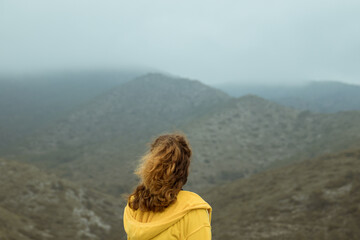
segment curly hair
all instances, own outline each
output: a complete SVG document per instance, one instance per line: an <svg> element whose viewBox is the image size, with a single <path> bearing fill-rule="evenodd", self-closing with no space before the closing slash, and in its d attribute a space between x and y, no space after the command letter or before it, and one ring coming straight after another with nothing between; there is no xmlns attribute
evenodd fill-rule
<svg viewBox="0 0 360 240"><path fill-rule="evenodd" d="M192 151L188 142L184 134L179 133L159 135L150 145L150 151L142 157L142 162L135 173L140 177L140 183L132 194L128 198L129 207L135 210L160 212L177 200L178 193L186 183L189 172L190 159Z"/></svg>

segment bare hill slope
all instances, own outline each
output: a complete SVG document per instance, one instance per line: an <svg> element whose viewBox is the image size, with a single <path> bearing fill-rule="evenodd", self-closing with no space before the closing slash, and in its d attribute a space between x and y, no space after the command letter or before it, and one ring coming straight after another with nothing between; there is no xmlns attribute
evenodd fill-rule
<svg viewBox="0 0 360 240"><path fill-rule="evenodd" d="M25 240L36 239L52 239L56 240L75 239L118 239L124 238L124 232L122 226L122 212L124 205L123 201L117 200L112 197L99 192L76 185L40 170L33 166L17 162L0 159L0 239L7 239Z"/></svg>
<svg viewBox="0 0 360 240"><path fill-rule="evenodd" d="M360 112L355 111L332 114L317 114L306 111L299 111L287 108L255 96L246 96L239 99L235 99L224 107L193 121L184 128L194 149L194 160L192 166L192 172L190 176L189 185L192 189L199 190L221 183L244 177L268 168L303 160L326 153L332 153L358 145L360 141Z"/></svg>
<svg viewBox="0 0 360 240"><path fill-rule="evenodd" d="M314 239L318 240L327 239L360 239L360 204L360 149L328 155L324 155L320 157L282 168L267 171L215 188L204 195L205 199L209 200L213 208L213 229L214 239Z"/></svg>

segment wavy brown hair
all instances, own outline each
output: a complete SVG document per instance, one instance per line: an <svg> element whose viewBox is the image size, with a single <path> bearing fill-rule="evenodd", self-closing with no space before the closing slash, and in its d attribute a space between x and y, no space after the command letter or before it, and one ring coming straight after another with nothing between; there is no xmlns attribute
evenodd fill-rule
<svg viewBox="0 0 360 240"><path fill-rule="evenodd" d="M159 135L150 145L150 150L142 158L142 162L135 173L140 177L140 183L129 197L128 202L130 208L136 210L160 212L177 200L178 193L186 183L189 172L190 159L192 151L188 142L184 134L178 133Z"/></svg>

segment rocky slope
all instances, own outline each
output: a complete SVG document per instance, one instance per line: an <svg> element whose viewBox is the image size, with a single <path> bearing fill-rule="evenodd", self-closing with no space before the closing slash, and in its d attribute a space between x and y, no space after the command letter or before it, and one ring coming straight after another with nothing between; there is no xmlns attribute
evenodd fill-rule
<svg viewBox="0 0 360 240"><path fill-rule="evenodd" d="M124 201L115 199L102 193L76 185L40 170L33 166L17 162L0 159L0 239L28 240L33 239L39 240L44 239L64 240L67 239L125 239L122 224L122 212L124 205Z"/></svg>
<svg viewBox="0 0 360 240"><path fill-rule="evenodd" d="M333 114L316 114L304 111L299 111L287 108L255 96L247 96L235 99L224 107L193 121L184 128L194 149L194 160L192 166L192 173L189 180L189 187L198 191L217 184L248 176L256 172L273 167L302 160L322 154L336 152L353 146L357 146L360 142L360 112L348 112Z"/></svg>
<svg viewBox="0 0 360 240"><path fill-rule="evenodd" d="M360 150L356 149L330 155L326 155L297 164L273 170L266 171L213 189L202 196L210 202L213 208L213 233L214 239L291 239L295 240L306 239L314 239L318 240L329 239L360 239L360 232L359 228L360 218Z"/></svg>

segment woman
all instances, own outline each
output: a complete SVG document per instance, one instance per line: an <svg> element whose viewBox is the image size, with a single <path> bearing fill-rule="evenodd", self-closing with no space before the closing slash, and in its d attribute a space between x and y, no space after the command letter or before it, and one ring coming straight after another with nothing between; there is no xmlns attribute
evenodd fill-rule
<svg viewBox="0 0 360 240"><path fill-rule="evenodd" d="M140 183L129 197L128 202L124 212L124 227L127 234L128 240L149 240L147 239L162 240L182 239L185 240L207 240L211 239L211 207L199 196L192 192L182 190L182 186L186 184L189 171L190 159L192 152L188 142L185 136L181 134L176 133L158 136L150 145L150 150L142 159L142 163L139 167L136 173L141 179Z"/></svg>

